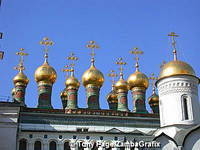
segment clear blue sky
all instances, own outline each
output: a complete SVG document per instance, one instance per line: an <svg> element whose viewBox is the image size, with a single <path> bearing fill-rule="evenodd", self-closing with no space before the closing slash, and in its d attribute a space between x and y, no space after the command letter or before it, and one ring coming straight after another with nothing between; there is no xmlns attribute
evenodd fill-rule
<svg viewBox="0 0 200 150"><path fill-rule="evenodd" d="M12 78L16 75L17 71L12 68L18 64L18 58L15 54L19 48L25 48L29 55L25 60L26 74L30 80L26 94L26 104L30 107L37 107L37 85L34 79L34 70L43 63L43 48L39 45L39 41L45 36L49 36L56 44L50 49L49 58L50 65L56 69L58 76L57 80L53 87L52 102L54 108L61 108L61 102L59 94L64 88L65 75L61 70L67 62L66 57L72 50L79 58L76 67L76 77L80 80L83 73L90 65L90 61L89 50L85 48L86 41L95 40L102 48L96 51L96 67L103 72L105 79L105 83L101 89L100 102L101 108L109 108L105 98L106 94L110 92L111 86L110 79L106 76L110 69L118 70L114 62L118 57L122 57L126 60L127 64L125 68L125 78L135 71L133 56L129 55L129 50L135 46L139 47L144 51L144 55L140 59L140 70L148 76L153 72L158 75L160 70L160 65L163 60L168 61L172 60L172 49L170 45L170 41L166 34L173 31L179 34L178 43L178 58L189 63L195 70L197 75L200 75L199 59L200 55L199 50L200 36L200 2L197 0L169 0L165 1L157 0L67 0L16 0L4 0L0 9L0 31L4 32L4 37L0 42L1 47L5 52L5 57L0 63L0 95L10 95L10 92L13 87ZM81 86L79 92L79 98L78 103L79 107L86 107L85 89ZM132 109L132 100L129 92L129 108ZM147 92L147 98L151 93L151 87Z"/></svg>

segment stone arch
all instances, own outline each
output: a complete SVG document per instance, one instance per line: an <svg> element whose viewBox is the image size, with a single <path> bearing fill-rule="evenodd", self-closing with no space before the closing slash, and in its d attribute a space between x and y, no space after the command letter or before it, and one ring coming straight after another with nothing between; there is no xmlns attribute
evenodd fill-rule
<svg viewBox="0 0 200 150"><path fill-rule="evenodd" d="M183 142L183 150L188 150L186 149L194 150L199 149L200 145L200 124L198 127L192 130L188 133L187 134L184 139Z"/></svg>
<svg viewBox="0 0 200 150"><path fill-rule="evenodd" d="M19 150L27 150L28 148L28 142L26 141L29 141L25 138L21 138L19 141Z"/></svg>
<svg viewBox="0 0 200 150"><path fill-rule="evenodd" d="M49 139L48 142L48 150L57 150L57 147L58 143L56 139Z"/></svg>
<svg viewBox="0 0 200 150"><path fill-rule="evenodd" d="M161 145L160 150L170 150L168 149L173 150L178 150L178 145L176 141L175 140L164 133L162 132L161 134L153 139L155 141L160 142L160 147Z"/></svg>
<svg viewBox="0 0 200 150"><path fill-rule="evenodd" d="M63 149L66 150L70 150L71 149L70 144L70 140L66 140L68 139L64 140L63 140L62 144L63 142Z"/></svg>
<svg viewBox="0 0 200 150"><path fill-rule="evenodd" d="M38 139L36 139L34 143L34 150L42 150L42 144L43 146L42 140Z"/></svg>
<svg viewBox="0 0 200 150"><path fill-rule="evenodd" d="M78 144L78 150L84 150L83 145L82 147L82 143L85 141L80 139L79 141L78 139L76 143Z"/></svg>

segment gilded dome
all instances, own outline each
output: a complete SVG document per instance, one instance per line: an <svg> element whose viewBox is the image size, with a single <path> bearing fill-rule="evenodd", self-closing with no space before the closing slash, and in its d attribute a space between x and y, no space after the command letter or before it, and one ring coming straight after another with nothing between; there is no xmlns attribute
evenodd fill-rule
<svg viewBox="0 0 200 150"><path fill-rule="evenodd" d="M65 83L66 87L70 87L69 86L76 88L79 88L80 84L80 83L77 78L73 77L75 76L69 76L71 77L67 78Z"/></svg>
<svg viewBox="0 0 200 150"><path fill-rule="evenodd" d="M101 87L103 85L104 81L104 77L102 73L97 69L96 69L94 65L90 65L92 66L87 70L85 71L82 77L82 82L85 87L90 84L92 84L96 86Z"/></svg>
<svg viewBox="0 0 200 150"><path fill-rule="evenodd" d="M129 88L130 90L135 87L143 87L147 89L149 85L149 81L147 76L139 71L136 71L136 72L130 75L127 81L129 86Z"/></svg>
<svg viewBox="0 0 200 150"><path fill-rule="evenodd" d="M159 74L159 79L171 76L178 75L190 75L195 76L195 72L192 67L188 64L182 61L176 60L172 61L171 61L165 64L161 69L160 76Z"/></svg>
<svg viewBox="0 0 200 150"><path fill-rule="evenodd" d="M16 84L17 83L21 83L27 85L29 82L29 80L25 74L21 71L13 78L13 83Z"/></svg>
<svg viewBox="0 0 200 150"><path fill-rule="evenodd" d="M155 104L159 104L159 96L155 93L154 93L148 98L149 104L153 104L151 105Z"/></svg>
<svg viewBox="0 0 200 150"><path fill-rule="evenodd" d="M51 67L46 61L45 63L36 69L35 74L35 78L36 82L44 81L45 82L49 82L53 84L56 80L57 76L56 72L53 67Z"/></svg>
<svg viewBox="0 0 200 150"><path fill-rule="evenodd" d="M115 84L116 91L117 90L123 90L128 91L128 85L127 81L123 80L125 79L120 78Z"/></svg>
<svg viewBox="0 0 200 150"><path fill-rule="evenodd" d="M115 90L113 90L106 96L108 97L106 97L108 101L115 102L117 103L118 99L117 98L117 94Z"/></svg>

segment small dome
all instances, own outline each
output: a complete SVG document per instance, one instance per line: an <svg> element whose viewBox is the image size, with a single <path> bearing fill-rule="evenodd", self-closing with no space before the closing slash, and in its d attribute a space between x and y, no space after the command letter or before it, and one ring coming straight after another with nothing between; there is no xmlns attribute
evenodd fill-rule
<svg viewBox="0 0 200 150"><path fill-rule="evenodd" d="M130 90L135 87L145 87L143 88L147 89L149 85L149 81L147 76L144 74L138 71L136 71L136 72L130 75L127 81L129 86L129 88Z"/></svg>
<svg viewBox="0 0 200 150"><path fill-rule="evenodd" d="M113 90L106 96L108 97L106 97L109 102L114 103L118 103L118 101L117 94L115 90Z"/></svg>
<svg viewBox="0 0 200 150"><path fill-rule="evenodd" d="M97 69L96 70L95 66L91 65L91 67L87 70L85 71L82 77L82 82L85 87L90 84L92 84L98 87L101 87L103 85L104 81L104 77L102 73Z"/></svg>
<svg viewBox="0 0 200 150"><path fill-rule="evenodd" d="M155 93L153 93L148 99L150 105L158 105L159 103L159 96Z"/></svg>
<svg viewBox="0 0 200 150"><path fill-rule="evenodd" d="M53 67L51 67L46 61L45 63L36 69L35 74L35 78L36 82L44 81L45 82L49 82L53 84L56 80L57 76L56 72Z"/></svg>
<svg viewBox="0 0 200 150"><path fill-rule="evenodd" d="M66 87L69 87L70 86L75 88L79 88L80 87L80 83L77 78L73 77L75 76L69 76L71 77L67 78L65 83Z"/></svg>
<svg viewBox="0 0 200 150"><path fill-rule="evenodd" d="M13 83L16 84L17 83L21 83L27 85L29 82L29 80L25 74L21 71L13 78Z"/></svg>
<svg viewBox="0 0 200 150"><path fill-rule="evenodd" d="M172 61L171 61L167 63L164 65L163 66L161 69L160 76L159 74L159 79L172 76L177 75L190 75L195 76L195 72L192 67L188 64L182 61L176 60Z"/></svg>
<svg viewBox="0 0 200 150"><path fill-rule="evenodd" d="M116 90L121 90L128 91L128 85L127 81L123 80L125 79L120 78L116 83L115 86Z"/></svg>

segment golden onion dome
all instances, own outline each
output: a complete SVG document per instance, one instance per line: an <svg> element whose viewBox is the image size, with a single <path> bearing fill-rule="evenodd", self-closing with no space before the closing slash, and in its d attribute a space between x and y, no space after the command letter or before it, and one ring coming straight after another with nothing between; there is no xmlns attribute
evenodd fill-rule
<svg viewBox="0 0 200 150"><path fill-rule="evenodd" d="M128 91L128 85L127 81L126 81L122 78L121 78L115 83L115 87L117 91L120 90Z"/></svg>
<svg viewBox="0 0 200 150"><path fill-rule="evenodd" d="M117 102L117 95L116 91L112 90L107 96L108 97L106 97L108 101L115 102Z"/></svg>
<svg viewBox="0 0 200 150"><path fill-rule="evenodd" d="M77 78L73 77L75 76L69 76L71 77L67 78L65 83L66 87L70 87L70 86L75 88L79 88L80 87L80 83Z"/></svg>
<svg viewBox="0 0 200 150"><path fill-rule="evenodd" d="M155 93L153 93L148 99L150 105L153 104L151 105L159 104L159 96Z"/></svg>
<svg viewBox="0 0 200 150"><path fill-rule="evenodd" d="M135 87L145 87L143 88L147 89L149 85L149 81L147 76L139 71L136 70L135 73L131 74L128 79L127 81L129 86L129 88L130 90Z"/></svg>
<svg viewBox="0 0 200 150"><path fill-rule="evenodd" d="M103 72L101 72L97 69L96 69L94 65L90 65L92 66L87 70L85 71L82 77L82 82L85 87L90 84L94 85L98 87L101 87L103 85L104 81L104 77L102 73Z"/></svg>
<svg viewBox="0 0 200 150"><path fill-rule="evenodd" d="M171 61L167 63L162 66L161 71L159 77L159 79L172 76L177 75L190 75L195 76L195 72L192 67L188 64L182 61L176 60L172 61Z"/></svg>
<svg viewBox="0 0 200 150"><path fill-rule="evenodd" d="M45 82L52 83L52 84L56 81L57 75L55 69L52 67L46 62L45 63L36 69L35 74L35 78L36 82L44 81Z"/></svg>
<svg viewBox="0 0 200 150"><path fill-rule="evenodd" d="M25 74L21 71L13 78L13 83L16 84L17 83L21 83L27 85L29 82L29 80Z"/></svg>

